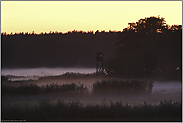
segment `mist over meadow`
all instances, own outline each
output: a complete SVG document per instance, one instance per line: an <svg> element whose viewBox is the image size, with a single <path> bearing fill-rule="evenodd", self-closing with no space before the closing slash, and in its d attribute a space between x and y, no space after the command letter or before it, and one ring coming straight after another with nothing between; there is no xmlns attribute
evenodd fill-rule
<svg viewBox="0 0 183 123"><path fill-rule="evenodd" d="M139 19L136 23L129 23L129 26L122 31L113 31L105 32L107 31L86 32L74 30L66 33L58 32L43 33L37 34L33 32L30 34L27 33L11 34L2 33L1 37L2 39L1 46L2 44L2 68L22 68L55 67L85 67L96 68L96 52L99 51L103 52L104 58L105 70L108 74L112 74L141 75L148 76L150 75L167 77L167 75L176 78L181 76L182 62L182 25L171 25L166 24L165 18L161 17L153 17Z"/></svg>
<svg viewBox="0 0 183 123"><path fill-rule="evenodd" d="M103 121L182 121L182 25L171 25L166 24L165 18L151 16L140 19L135 23L128 23L129 26L121 31L106 31L86 32L74 30L66 33L58 32L43 33L37 34L33 33L21 33L11 34L1 33L1 60L1 67L2 112L2 117L3 121L15 120L16 119L23 121L84 121L82 120ZM100 51L104 54L98 54L104 58L101 65L103 70L95 73L97 62L96 52Z"/></svg>

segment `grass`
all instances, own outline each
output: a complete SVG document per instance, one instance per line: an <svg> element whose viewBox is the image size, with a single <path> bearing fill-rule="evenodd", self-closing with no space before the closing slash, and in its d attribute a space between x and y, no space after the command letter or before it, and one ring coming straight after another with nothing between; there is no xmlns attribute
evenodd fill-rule
<svg viewBox="0 0 183 123"><path fill-rule="evenodd" d="M6 76L2 76L1 74L1 81L8 81L8 77Z"/></svg>
<svg viewBox="0 0 183 123"><path fill-rule="evenodd" d="M84 106L77 100L73 101L67 102L62 101L58 101L55 105L47 101L42 101L37 104L39 105L15 105L17 104L12 105L7 103L2 105L1 113L1 117L2 121L5 120L16 120L37 121L91 121L182 121L182 102L172 102L172 100L162 102L161 101L159 105L148 105L148 104L144 102L144 104L135 106L125 105L122 104L122 102L117 102L113 103L112 101L110 105L107 105L104 104L100 106L98 105L90 105Z"/></svg>
<svg viewBox="0 0 183 123"><path fill-rule="evenodd" d="M94 83L93 85L93 89L92 94L96 95L97 94L138 94L150 94L152 90L153 86L153 82L151 81L132 80L112 80L108 81L104 80L103 81ZM16 87L15 86L3 85L1 86L2 94L3 95L7 94L14 95L31 95L44 94L57 92L61 92L72 91L79 92L88 93L88 89L82 84L78 85L74 83L70 83L72 84L62 84L64 85L53 84L42 86L41 87L35 84L31 84L29 85L27 84Z"/></svg>
<svg viewBox="0 0 183 123"><path fill-rule="evenodd" d="M121 102L111 102L108 106L104 99L102 101L102 105L84 105L79 102L79 100L74 100L69 102L59 101L56 103L51 103L48 101L42 100L36 105L31 105L31 103L26 104L18 103L2 102L1 107L1 121L15 121L13 120L22 121L182 121L182 101L178 102L173 102L170 100L161 101L159 105L150 105L145 102L143 104L134 106L125 105ZM93 84L93 94L99 93L100 94L104 93L123 94L124 91L130 94L143 93L151 93L153 86L153 81L129 80L113 80L109 81L103 80L104 81L97 82ZM26 85L22 85L17 87L13 86L8 86L2 85L1 88L2 96L7 94L12 95L31 95L29 96L40 94L45 94L57 92L80 92L87 93L87 88L82 85L84 84L78 85L74 83L69 84L65 84L61 85L56 84L52 84L44 86L32 85L34 84Z"/></svg>
<svg viewBox="0 0 183 123"><path fill-rule="evenodd" d="M71 77L69 78L76 77L88 77L88 76L92 77L96 77L96 73L85 73L87 74L83 73L79 73L71 72L66 72L66 73L58 75L54 75L40 76L35 76L33 77L38 77L39 81L41 79L49 78L62 77ZM28 76L21 76L7 75L1 75L1 80L4 81L12 81L7 79L13 77L14 78L18 77L23 78L30 77ZM28 79L30 80L17 81L19 80L15 81L13 82L23 82L34 81L36 80Z"/></svg>
<svg viewBox="0 0 183 123"><path fill-rule="evenodd" d="M82 73L68 72L65 73L61 75L55 75L51 76L53 75L47 76L43 76L38 79L42 79L48 78L61 77L68 77L70 78L75 77L79 77L77 78L82 77L88 77L88 76L92 77L96 77L96 73L86 73L88 74Z"/></svg>
<svg viewBox="0 0 183 123"><path fill-rule="evenodd" d="M93 86L93 93L109 93L107 94L111 93L120 94L126 93L124 94L143 94L141 93L146 94L144 93L149 94L150 94L152 90L153 86L153 82L151 81L134 80L114 80L110 81L102 80L104 81L94 83Z"/></svg>
<svg viewBox="0 0 183 123"><path fill-rule="evenodd" d="M88 89L82 85L84 84L78 85L74 84L76 83L72 83L70 84L62 84L64 85L53 84L42 86L41 87L37 85L32 84L28 85L29 84L18 86L19 87L12 86L2 85L1 88L2 95L10 94L11 95L33 95L42 94L58 92L74 91L77 92L84 92Z"/></svg>

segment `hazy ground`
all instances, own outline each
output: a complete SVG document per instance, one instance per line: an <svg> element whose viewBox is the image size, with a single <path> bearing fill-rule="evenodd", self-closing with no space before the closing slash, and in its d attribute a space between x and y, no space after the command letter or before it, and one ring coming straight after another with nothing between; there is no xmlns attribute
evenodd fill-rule
<svg viewBox="0 0 183 123"><path fill-rule="evenodd" d="M94 104L110 103L110 101L116 102L117 101L121 101L125 104L127 103L131 105L141 104L145 102L144 101L148 103L149 104L159 104L161 100L162 101L167 100L173 100L174 102L183 100L182 99L182 85L181 81L166 81L155 79L151 79L153 82L153 86L152 93L149 95L144 94L138 95L128 95L127 93L119 94L113 95L115 94L93 94L92 91L92 86L95 82L103 80L115 80L124 79L124 78L104 76L57 76L59 77L54 77L44 78L36 81L18 82L11 82L1 81L2 85L10 85L19 86L22 84L37 84L38 86L42 86L48 84L56 83L60 85L68 83L71 83L82 84L88 88L89 92L90 93L84 94L76 94L73 92L56 93L40 95L24 96L17 96L7 95L2 97L2 103L10 102L12 103L16 103L24 105L31 104L37 104L38 101L44 100L48 100L53 103L58 101L59 100L67 102L67 101L72 100L79 100L79 102L85 105L90 104L96 105ZM125 78L128 79L130 78Z"/></svg>

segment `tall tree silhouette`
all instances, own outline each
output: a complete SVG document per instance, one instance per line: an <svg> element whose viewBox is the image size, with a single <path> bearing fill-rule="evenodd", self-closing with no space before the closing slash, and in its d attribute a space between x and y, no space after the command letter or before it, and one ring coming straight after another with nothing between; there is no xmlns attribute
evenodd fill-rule
<svg viewBox="0 0 183 123"><path fill-rule="evenodd" d="M176 25L170 26L166 25L165 20L165 18L155 17L153 17L155 16L147 18L138 20L136 23L129 23L129 26L123 30L123 31L120 35L120 41L116 43L117 47L117 52L113 60L107 62L107 64L106 69L108 73L126 74L141 75L153 75L164 76L171 75L175 76L175 73L180 75L181 71L177 71L177 69L181 69L182 68L181 63L181 57L182 59L181 51L182 47L181 38L182 26L180 25Z"/></svg>

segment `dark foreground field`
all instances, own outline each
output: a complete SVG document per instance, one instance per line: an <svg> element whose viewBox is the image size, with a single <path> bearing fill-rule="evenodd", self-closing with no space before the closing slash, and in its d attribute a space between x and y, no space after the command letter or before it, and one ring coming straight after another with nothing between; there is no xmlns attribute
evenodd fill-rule
<svg viewBox="0 0 183 123"><path fill-rule="evenodd" d="M2 78L1 89L1 121L182 121L182 91L181 82L172 82L166 81L162 82L156 80L140 79L130 79L128 78L124 79L117 77L101 76L91 75L69 74L61 76L47 77L39 78L39 80L33 81L15 81L17 82L8 81L5 76Z"/></svg>
<svg viewBox="0 0 183 123"><path fill-rule="evenodd" d="M11 105L7 103L6 104L2 104L2 114L1 112L2 121L9 121L14 120L21 121L182 121L182 102L174 102L174 103L170 100L171 101L166 101L162 102L158 105L147 105L145 101L144 104L135 106L131 106L127 104L123 106L122 102L117 102L113 103L112 101L110 105L106 105L104 101L103 103L105 104L98 106L100 105L90 105L84 106L78 101L71 101L67 103L63 101L59 101L55 104L51 104L50 102L46 101L42 101L37 104L39 105L21 105L23 104L16 105L18 104Z"/></svg>

